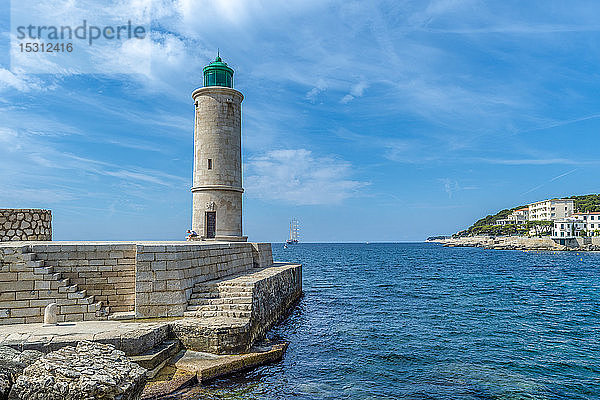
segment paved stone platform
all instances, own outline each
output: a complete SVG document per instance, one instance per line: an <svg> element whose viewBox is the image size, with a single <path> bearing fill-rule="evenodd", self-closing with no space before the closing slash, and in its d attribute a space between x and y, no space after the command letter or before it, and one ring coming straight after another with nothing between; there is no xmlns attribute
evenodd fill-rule
<svg viewBox="0 0 600 400"><path fill-rule="evenodd" d="M61 323L55 326L45 326L41 324L24 324L0 326L0 344L14 348L20 351L27 350L36 350L46 353L57 350L66 346L76 346L77 342L85 340L113 345L118 349L123 351L128 355L140 354L154 347L164 341L169 333L169 321L145 322L99 321L85 321L73 323Z"/></svg>
<svg viewBox="0 0 600 400"><path fill-rule="evenodd" d="M188 350L184 350L170 362L178 369L195 373L199 382L205 382L218 377L224 376L261 365L280 360L283 356L288 345L287 343L281 343L272 345L252 348L248 353L233 355L216 355L211 353L199 352Z"/></svg>

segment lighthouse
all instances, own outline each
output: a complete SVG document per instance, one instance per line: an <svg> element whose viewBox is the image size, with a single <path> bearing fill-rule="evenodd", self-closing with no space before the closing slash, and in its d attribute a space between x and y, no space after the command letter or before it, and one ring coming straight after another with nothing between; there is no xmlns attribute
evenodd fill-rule
<svg viewBox="0 0 600 400"><path fill-rule="evenodd" d="M193 91L192 96L195 106L194 155L193 185L191 189L193 196L192 229L204 240L235 241L246 241L247 237L242 236L242 193L241 134L241 103L244 97L241 93L233 88L233 70L218 55L215 60L203 68L204 86Z"/></svg>

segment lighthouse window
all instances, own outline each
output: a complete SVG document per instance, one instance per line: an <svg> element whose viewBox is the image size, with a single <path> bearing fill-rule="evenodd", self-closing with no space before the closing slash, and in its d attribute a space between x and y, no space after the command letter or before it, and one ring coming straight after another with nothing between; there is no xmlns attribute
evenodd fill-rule
<svg viewBox="0 0 600 400"><path fill-rule="evenodd" d="M211 170L212 170L213 165L212 160L213 159L208 159L208 169Z"/></svg>

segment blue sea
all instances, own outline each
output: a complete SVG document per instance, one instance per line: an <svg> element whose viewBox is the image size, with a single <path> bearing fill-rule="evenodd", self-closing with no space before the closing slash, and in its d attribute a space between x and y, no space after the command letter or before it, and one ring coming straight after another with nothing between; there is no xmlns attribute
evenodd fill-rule
<svg viewBox="0 0 600 400"><path fill-rule="evenodd" d="M282 244L273 244L274 259L303 263L304 296L296 308L270 335L290 342L287 353L281 362L213 382L205 388L191 390L185 398L204 399L507 399L600 399L600 253L562 253L485 250L477 248L445 248L437 244L298 244L283 250Z"/></svg>

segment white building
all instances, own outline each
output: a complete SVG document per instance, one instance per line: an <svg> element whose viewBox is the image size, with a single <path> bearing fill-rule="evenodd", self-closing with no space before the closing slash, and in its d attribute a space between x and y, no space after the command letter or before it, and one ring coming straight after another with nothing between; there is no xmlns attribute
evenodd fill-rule
<svg viewBox="0 0 600 400"><path fill-rule="evenodd" d="M575 212L574 200L570 199L552 199L538 202L528 205L528 220L533 221L553 221L569 217Z"/></svg>
<svg viewBox="0 0 600 400"><path fill-rule="evenodd" d="M585 229L585 222L575 217L565 218L554 221L554 224L551 237L554 239L571 239L576 237L583 236L583 232Z"/></svg>
<svg viewBox="0 0 600 400"><path fill-rule="evenodd" d="M552 233L552 238L566 239L583 236L600 236L600 212L589 212L587 213L574 213L571 217L554 221L554 225Z"/></svg>
<svg viewBox="0 0 600 400"><path fill-rule="evenodd" d="M586 225L583 229L587 232L587 236L600 236L600 212L589 212L585 213L574 213L573 216L584 223Z"/></svg>
<svg viewBox="0 0 600 400"><path fill-rule="evenodd" d="M518 225L525 224L528 220L528 215L529 213L528 208L522 208L514 211L505 219L500 219L496 221L496 225L505 225L514 224Z"/></svg>

